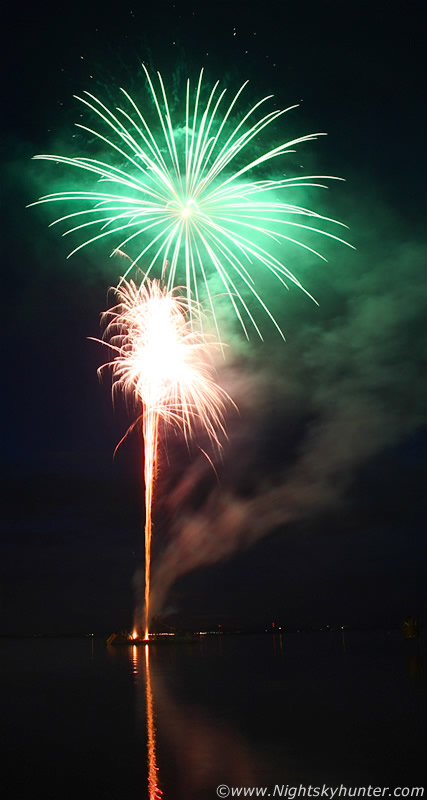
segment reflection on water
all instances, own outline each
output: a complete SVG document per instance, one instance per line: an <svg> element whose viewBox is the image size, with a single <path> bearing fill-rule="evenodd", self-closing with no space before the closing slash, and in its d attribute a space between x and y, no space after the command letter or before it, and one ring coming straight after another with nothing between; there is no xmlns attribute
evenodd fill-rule
<svg viewBox="0 0 427 800"><path fill-rule="evenodd" d="M265 637L216 637L190 645L169 642L131 648L126 657L132 659L136 692L136 707L140 744L148 756L148 800L157 800L163 792L164 800L197 800L215 796L215 788L222 783L232 786L262 786L360 782L375 780L385 783L411 772L413 780L421 766L422 735L421 708L425 701L421 652L410 653L403 647L407 643L384 637L359 637L340 631L333 634L269 635Z"/></svg>
<svg viewBox="0 0 427 800"><path fill-rule="evenodd" d="M278 635L274 633L271 637L273 645L273 650L274 656L283 657L283 633L278 634Z"/></svg>
<svg viewBox="0 0 427 800"><path fill-rule="evenodd" d="M137 726L140 732L145 728L147 747L148 781L148 800L157 800L163 793L159 786L173 786L173 796L165 792L165 800L205 797L207 792L215 789L219 782L218 776L226 774L228 780L237 786L252 785L255 780L255 755L246 741L232 726L200 706L179 702L169 689L153 656L157 645L153 644L149 647L132 647L130 651L137 692ZM157 735L161 742L163 754L162 761L167 765L163 783L156 756Z"/></svg>
<svg viewBox="0 0 427 800"><path fill-rule="evenodd" d="M137 690L137 727L140 732L145 729L147 745L148 800L157 800L163 795L158 785L158 769L156 757L156 731L152 688L150 664L150 650L149 646L139 647L135 645L130 648L135 685Z"/></svg>
<svg viewBox="0 0 427 800"><path fill-rule="evenodd" d="M2 725L7 733L3 746L3 783L13 785L16 798L43 795L44 800L76 800L84 791L92 797L107 800L129 797L145 800L212 800L218 785L243 786L340 786L423 786L425 757L426 683L425 678L426 640L405 641L399 631L360 633L347 631L330 633L204 637L190 644L171 641L143 646L106 647L103 638L67 640L0 640Z"/></svg>
<svg viewBox="0 0 427 800"><path fill-rule="evenodd" d="M414 648L408 655L408 673L410 678L416 683L421 682L424 676L424 668L418 641L415 643L409 643L414 644Z"/></svg>
<svg viewBox="0 0 427 800"><path fill-rule="evenodd" d="M162 793L157 784L157 772L158 770L156 760L156 732L154 722L153 697L151 685L151 680L149 656L149 648L147 645L144 649L144 656L146 695L146 709L147 731L147 753L148 775L148 788L149 800L156 800Z"/></svg>

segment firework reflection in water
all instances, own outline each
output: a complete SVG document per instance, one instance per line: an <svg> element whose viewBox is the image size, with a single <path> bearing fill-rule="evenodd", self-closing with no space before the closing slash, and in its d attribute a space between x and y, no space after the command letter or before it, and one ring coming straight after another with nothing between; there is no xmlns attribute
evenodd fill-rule
<svg viewBox="0 0 427 800"><path fill-rule="evenodd" d="M145 279L139 287L132 281L122 280L114 291L118 302L113 308L103 313L101 322L105 327L102 341L113 351L113 359L99 368L99 374L107 367L112 368L113 398L119 391L142 407L142 427L144 446L145 520L145 583L144 638L149 639L150 575L153 491L156 472L160 426L166 424L178 426L188 441L196 426L201 427L219 448L220 438L225 435L224 420L225 408L230 399L214 380L210 352L216 343L202 332L200 306L179 295L177 290L170 291L159 282Z"/></svg>
<svg viewBox="0 0 427 800"><path fill-rule="evenodd" d="M233 721L198 695L198 689L205 693L202 683L206 678L213 693L218 689L216 668L210 672L223 646L218 642L203 640L211 637L202 637L198 646L176 642L173 637L167 642L156 642L150 647L132 646L126 649L127 656L131 659L136 693L136 724L140 740L146 742L148 800L187 798L216 797L215 790L219 782L218 769L222 780L234 786L250 786L261 780L266 784L271 778L273 763ZM196 664L199 678L189 677ZM220 706L224 709L227 702L224 697ZM233 674L238 675L235 658ZM189 683L193 689L188 693ZM116 648L109 648L109 654Z"/></svg>

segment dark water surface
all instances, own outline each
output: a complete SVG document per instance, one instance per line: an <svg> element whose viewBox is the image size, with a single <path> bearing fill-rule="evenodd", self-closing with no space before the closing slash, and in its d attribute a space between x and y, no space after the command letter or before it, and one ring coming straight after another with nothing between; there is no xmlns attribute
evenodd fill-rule
<svg viewBox="0 0 427 800"><path fill-rule="evenodd" d="M244 787L305 786L398 786L424 786L426 754L425 643L405 641L396 633L330 633L202 637L195 643L163 643L149 647L107 648L101 638L1 640L3 741L3 785L13 787L12 797L75 798L149 798L148 781L156 782L166 800L217 798L216 786ZM151 758L151 774L147 765L147 751Z"/></svg>

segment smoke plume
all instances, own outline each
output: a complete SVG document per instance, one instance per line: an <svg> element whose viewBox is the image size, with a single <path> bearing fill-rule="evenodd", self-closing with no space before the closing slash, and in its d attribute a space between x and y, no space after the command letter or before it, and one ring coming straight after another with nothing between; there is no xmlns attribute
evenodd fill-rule
<svg viewBox="0 0 427 800"><path fill-rule="evenodd" d="M152 606L154 615L162 610L168 591L176 579L194 569L225 559L241 548L247 548L272 531L298 519L313 517L346 500L346 492L356 474L370 459L425 424L425 312L427 292L424 270L426 251L421 245L389 242L386 249L376 235L359 243L359 254L328 269L328 284L334 288L332 301L324 289L325 309L294 310L290 300L287 308L288 342L248 349L224 370L221 379L242 410L240 417L231 419L218 483L206 459L200 455L180 477L168 495L169 527L168 543L155 565L152 584Z"/></svg>

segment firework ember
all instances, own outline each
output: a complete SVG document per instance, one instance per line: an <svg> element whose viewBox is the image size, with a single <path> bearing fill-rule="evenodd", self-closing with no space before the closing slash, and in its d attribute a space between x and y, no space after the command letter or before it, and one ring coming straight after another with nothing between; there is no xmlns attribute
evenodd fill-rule
<svg viewBox="0 0 427 800"><path fill-rule="evenodd" d="M218 447L224 432L224 409L230 399L214 380L209 353L214 343L199 328L201 308L163 286L159 282L147 280L139 287L132 281L123 280L115 291L118 304L103 314L102 320L105 327L103 341L113 352L114 358L100 368L100 373L107 367L111 367L113 380L113 394L120 392L135 400L142 410L142 427L144 448L145 522L145 581L144 640L148 639L149 630L151 545L153 492L156 472L160 427L166 424L179 426L187 440L197 426L202 427Z"/></svg>

